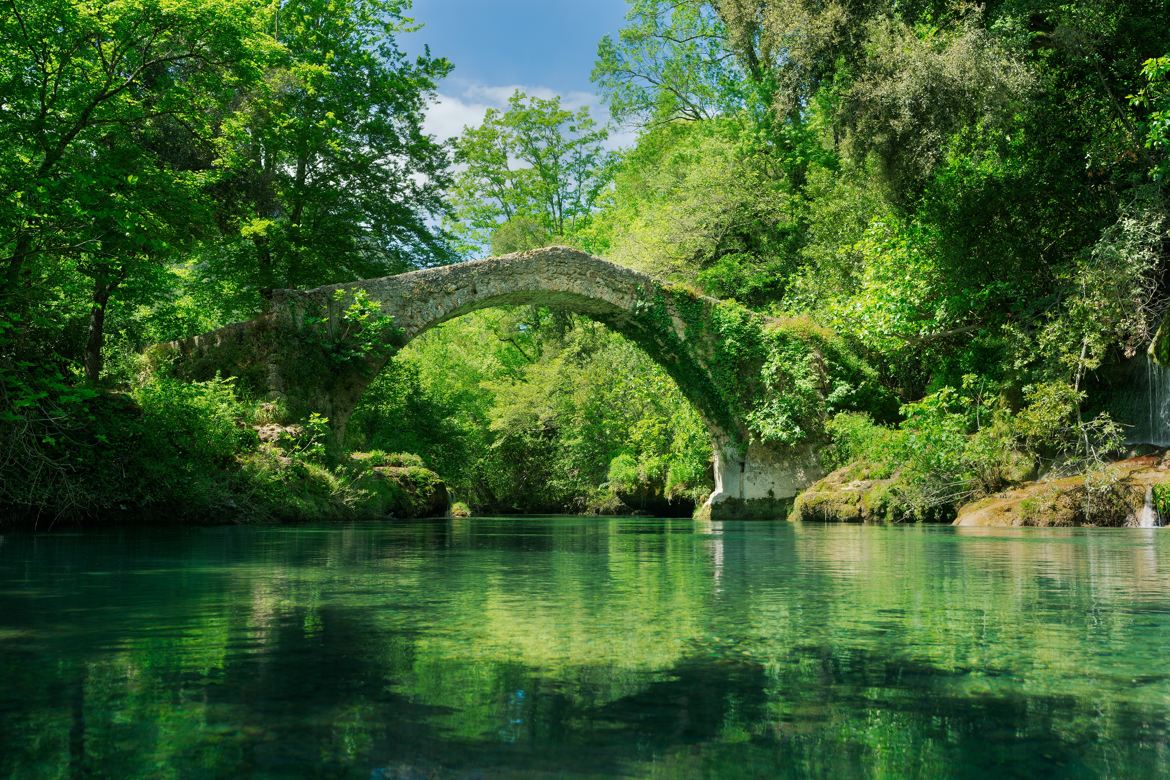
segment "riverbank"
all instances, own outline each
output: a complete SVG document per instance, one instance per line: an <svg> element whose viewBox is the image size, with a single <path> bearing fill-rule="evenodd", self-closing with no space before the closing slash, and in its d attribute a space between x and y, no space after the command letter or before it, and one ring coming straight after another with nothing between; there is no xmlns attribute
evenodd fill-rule
<svg viewBox="0 0 1170 780"><path fill-rule="evenodd" d="M123 524L223 524L422 517L446 514L449 501L445 482L416 455L366 451L338 459L327 453L325 421L315 417L296 425L283 424L276 404L240 401L228 379L193 384L155 378L130 392L107 392L94 395L49 425L9 425L0 430L6 460L0 469L0 530Z"/></svg>
<svg viewBox="0 0 1170 780"><path fill-rule="evenodd" d="M964 501L940 502L933 522L971 527L1128 527L1161 525L1160 516L1170 510L1170 451L1122 459L1080 474L1066 475L1052 474L1040 479L1019 479L1003 490ZM838 523L898 523L912 520L898 474L877 478L866 464L854 463L837 470L812 485L796 499L789 520Z"/></svg>

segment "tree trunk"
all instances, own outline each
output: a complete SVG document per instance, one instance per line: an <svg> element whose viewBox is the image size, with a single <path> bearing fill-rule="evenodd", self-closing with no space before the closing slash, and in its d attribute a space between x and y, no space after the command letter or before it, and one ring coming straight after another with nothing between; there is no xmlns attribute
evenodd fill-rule
<svg viewBox="0 0 1170 780"><path fill-rule="evenodd" d="M22 230L18 235L12 254L9 258L5 273L3 295L5 299L16 295L21 286L24 265L28 255L32 250L32 241L28 232Z"/></svg>
<svg viewBox="0 0 1170 780"><path fill-rule="evenodd" d="M100 276L95 278L87 338L84 353L84 363L86 379L90 384L97 384L103 367L104 323L107 305L111 295L120 281L121 277L115 280L104 279Z"/></svg>
<svg viewBox="0 0 1170 780"><path fill-rule="evenodd" d="M274 271L271 251L267 237L261 237L253 240L257 251L257 263L260 284L259 289L261 312L270 312L274 283Z"/></svg>

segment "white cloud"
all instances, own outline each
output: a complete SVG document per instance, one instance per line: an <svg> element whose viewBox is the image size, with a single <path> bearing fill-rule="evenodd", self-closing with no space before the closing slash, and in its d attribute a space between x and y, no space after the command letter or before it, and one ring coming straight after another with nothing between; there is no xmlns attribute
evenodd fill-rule
<svg viewBox="0 0 1170 780"><path fill-rule="evenodd" d="M440 93L436 102L430 107L423 124L424 131L443 141L460 134L465 126L479 124L490 105L456 96Z"/></svg>
<svg viewBox="0 0 1170 780"><path fill-rule="evenodd" d="M633 147L637 139L638 132L636 129L615 127L611 126L609 134L605 145L607 149L613 150L626 149Z"/></svg>
<svg viewBox="0 0 1170 780"><path fill-rule="evenodd" d="M437 102L430 107L424 122L424 130L442 141L459 135L466 126L479 124L489 108L505 108L510 97L518 90L535 97L550 99L560 94L553 89L538 85L491 85L469 82L439 92ZM561 95L562 105L569 110L577 110L585 106L600 124L607 120L607 113L598 96L592 93L583 91L571 91ZM636 137L636 131L612 128L606 147L612 149L632 146Z"/></svg>

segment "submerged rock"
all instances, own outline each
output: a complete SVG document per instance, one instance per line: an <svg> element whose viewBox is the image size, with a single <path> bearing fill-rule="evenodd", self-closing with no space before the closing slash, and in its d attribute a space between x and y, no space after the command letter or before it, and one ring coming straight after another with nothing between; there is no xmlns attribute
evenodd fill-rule
<svg viewBox="0 0 1170 780"><path fill-rule="evenodd" d="M1137 526L1144 511L1148 515L1147 497L1155 486L1170 482L1170 469L1164 456L1150 455L1127 459L1111 464L1100 471L1057 479L1035 481L965 505L960 509L954 525L993 527L1063 527L1086 526L1111 527Z"/></svg>

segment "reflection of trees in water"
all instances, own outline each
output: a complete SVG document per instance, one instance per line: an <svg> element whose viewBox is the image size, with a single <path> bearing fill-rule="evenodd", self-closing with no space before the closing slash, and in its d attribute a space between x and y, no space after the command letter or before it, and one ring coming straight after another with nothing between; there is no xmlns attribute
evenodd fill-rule
<svg viewBox="0 0 1170 780"><path fill-rule="evenodd" d="M1165 773L1167 719L1161 710L1170 688L1157 660L1170 635L1148 612L1165 608L1168 595L1155 576L1166 567L1166 545L1150 536L946 532L938 530L670 524L666 528L638 520L541 522L482 520L404 526L207 531L175 535L41 540L22 565L45 580L42 593L0 616L0 674L12 681L0 695L0 774L156 776L159 766L222 774L257 772L400 776L452 767L601 771L839 776L863 765L879 774L945 776L957 767L1012 773L1044 753L1056 771L1093 773L1117 766L1147 777Z"/></svg>

